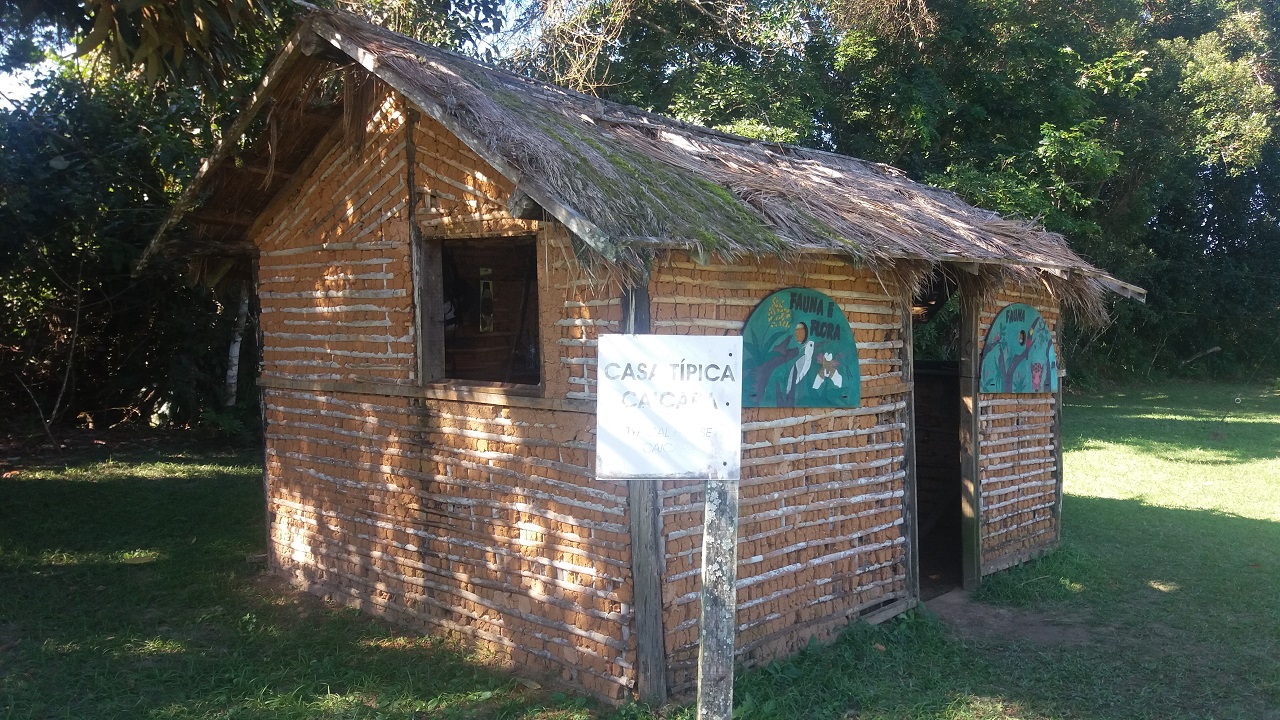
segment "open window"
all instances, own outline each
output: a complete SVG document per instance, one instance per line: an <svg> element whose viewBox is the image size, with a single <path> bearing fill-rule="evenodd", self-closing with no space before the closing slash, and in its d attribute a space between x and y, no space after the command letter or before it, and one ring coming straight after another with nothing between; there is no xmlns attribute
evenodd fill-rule
<svg viewBox="0 0 1280 720"><path fill-rule="evenodd" d="M440 240L440 271L439 296L428 299L440 302L439 315L443 324L443 355L442 380L458 380L482 383L537 385L541 382L541 371L536 240L533 236Z"/></svg>

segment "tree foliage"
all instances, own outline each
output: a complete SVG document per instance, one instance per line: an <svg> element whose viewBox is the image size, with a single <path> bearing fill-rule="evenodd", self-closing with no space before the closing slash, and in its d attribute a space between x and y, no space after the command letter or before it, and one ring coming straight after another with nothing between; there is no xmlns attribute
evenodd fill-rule
<svg viewBox="0 0 1280 720"><path fill-rule="evenodd" d="M7 403L6 423L37 417L47 428L72 420L106 425L133 420L191 423L203 419L227 428L255 423L255 393L242 391L239 410L224 411L224 376L244 278L235 276L214 290L184 281L182 268L162 268L135 275L136 261L176 197L213 146L221 125L231 120L288 30L291 6L282 0L188 0L131 2L40 0L0 5L0 40L10 67L51 55L68 42L78 43L80 59L63 61L37 81L33 98L0 111L0 257L0 300L6 308L0 326L0 395ZM501 16L497 0L455 0L439 3L382 0L358 7L371 19L421 38L450 45L471 44L499 27ZM256 348L249 342L243 363L250 366ZM252 373L244 372L242 384L253 385Z"/></svg>
<svg viewBox="0 0 1280 720"><path fill-rule="evenodd" d="M336 0L337 7L365 17L374 23L414 38L442 46L475 49L483 39L501 31L506 17L502 0L433 0L426 2L419 0Z"/></svg>
<svg viewBox="0 0 1280 720"><path fill-rule="evenodd" d="M1131 377L1162 373L1254 376L1280 368L1280 143L1277 139L1277 4L1264 0L1090 0L1063 4L1012 0L630 0L480 0L339 2L403 33L479 53L506 55L512 67L625 102L751 137L802 144L896 165L914 176L1004 213L1034 218L1066 234L1086 258L1150 290L1149 303L1115 302L1113 324L1099 330L1070 327L1063 354L1076 377ZM106 0L0 0L0 39L6 67L22 66L72 41L87 54L43 79L33 100L0 113L0 300L6 305L0 345L0 390L16 414L113 422L166 410L186 422L217 405L238 286L225 297L183 284L175 273L134 278L131 264L172 201L291 26L285 0L184 0L117 3ZM930 347L951 348L944 334L932 329ZM1222 350L1185 363L1211 346Z"/></svg>
<svg viewBox="0 0 1280 720"><path fill-rule="evenodd" d="M149 85L160 83L199 84L212 91L256 75L269 54L279 47L281 36L289 30L299 7L289 0L7 0L0 0L0 71L28 66L62 45L74 41L78 57L96 53L124 72L138 70ZM319 0L318 5L340 7L401 33L445 46L475 46L482 37L500 31L504 14L501 0Z"/></svg>
<svg viewBox="0 0 1280 720"><path fill-rule="evenodd" d="M1280 370L1280 348L1267 341L1280 321L1276 227L1277 155L1276 36L1280 11L1274 2L1211 0L1035 2L1008 0L871 1L811 3L692 0L597 0L573 18L573 33L587 37L593 28L608 28L613 41L594 54L591 68L576 67L579 84L608 97L752 137L799 143L896 165L917 179L953 190L975 204L1031 219L1067 234L1078 251L1096 263L1152 290L1148 305L1117 301L1112 325L1100 331L1069 328L1066 361L1080 376L1130 377L1158 372L1255 373ZM524 70L555 78L564 68L546 42L562 37L552 30L516 59ZM1181 361L1217 343L1224 351L1185 366Z"/></svg>
<svg viewBox="0 0 1280 720"><path fill-rule="evenodd" d="M82 421L111 424L160 412L178 421L192 421L220 391L216 383L218 368L225 360L226 321L210 291L185 285L173 272L134 277L134 264L168 207L212 128L200 116L197 95L168 93L164 107L153 103L152 93L127 80L70 68L47 78L30 102L0 114L0 226L0 297L5 309L0 327L0 396L11 404L5 418L38 416L51 423L79 416Z"/></svg>
<svg viewBox="0 0 1280 720"><path fill-rule="evenodd" d="M20 67L41 59L44 53L74 41L79 56L99 51L106 59L125 69L139 68L150 85L165 79L203 82L212 87L229 80L248 58L246 38L264 30L269 32L274 19L270 0L133 0L125 3L112 0L0 0L0 44L4 51L4 70Z"/></svg>

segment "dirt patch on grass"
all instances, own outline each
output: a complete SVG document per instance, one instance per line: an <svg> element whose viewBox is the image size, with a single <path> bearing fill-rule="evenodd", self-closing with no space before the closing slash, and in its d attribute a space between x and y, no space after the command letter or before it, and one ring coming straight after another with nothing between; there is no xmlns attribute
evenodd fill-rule
<svg viewBox="0 0 1280 720"><path fill-rule="evenodd" d="M1047 646L1080 646L1091 643L1093 631L1079 614L1071 613L1054 615L990 605L973 601L964 590L955 590L929 601L926 606L960 636L978 640L1024 641Z"/></svg>

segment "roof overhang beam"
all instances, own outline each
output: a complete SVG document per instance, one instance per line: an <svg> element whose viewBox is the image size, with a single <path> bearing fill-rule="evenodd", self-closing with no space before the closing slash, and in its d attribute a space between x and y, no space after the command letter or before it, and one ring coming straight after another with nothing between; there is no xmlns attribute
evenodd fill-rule
<svg viewBox="0 0 1280 720"><path fill-rule="evenodd" d="M311 17L303 20L286 41L280 53L270 65L245 107L221 139L211 155L201 165L195 177L188 185L156 232L135 266L135 274L141 271L161 249L165 237L187 213L199 203L213 170L227 159L259 112L273 96L279 79L302 55L302 47L307 38L315 35Z"/></svg>

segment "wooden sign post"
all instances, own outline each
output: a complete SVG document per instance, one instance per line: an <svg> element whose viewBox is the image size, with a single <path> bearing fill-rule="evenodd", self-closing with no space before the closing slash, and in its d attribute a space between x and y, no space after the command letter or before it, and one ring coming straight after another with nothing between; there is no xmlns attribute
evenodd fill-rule
<svg viewBox="0 0 1280 720"><path fill-rule="evenodd" d="M742 337L734 336L601 335L598 342L596 476L605 479L657 482L666 479L702 479L706 481L697 718L701 720L731 720L735 635L738 487L741 469ZM648 632L662 632L661 626ZM642 647L646 638L637 638Z"/></svg>
<svg viewBox="0 0 1280 720"><path fill-rule="evenodd" d="M726 477L711 477L707 479L705 497L697 707L697 720L732 720L734 656L736 630L736 581L739 473Z"/></svg>

